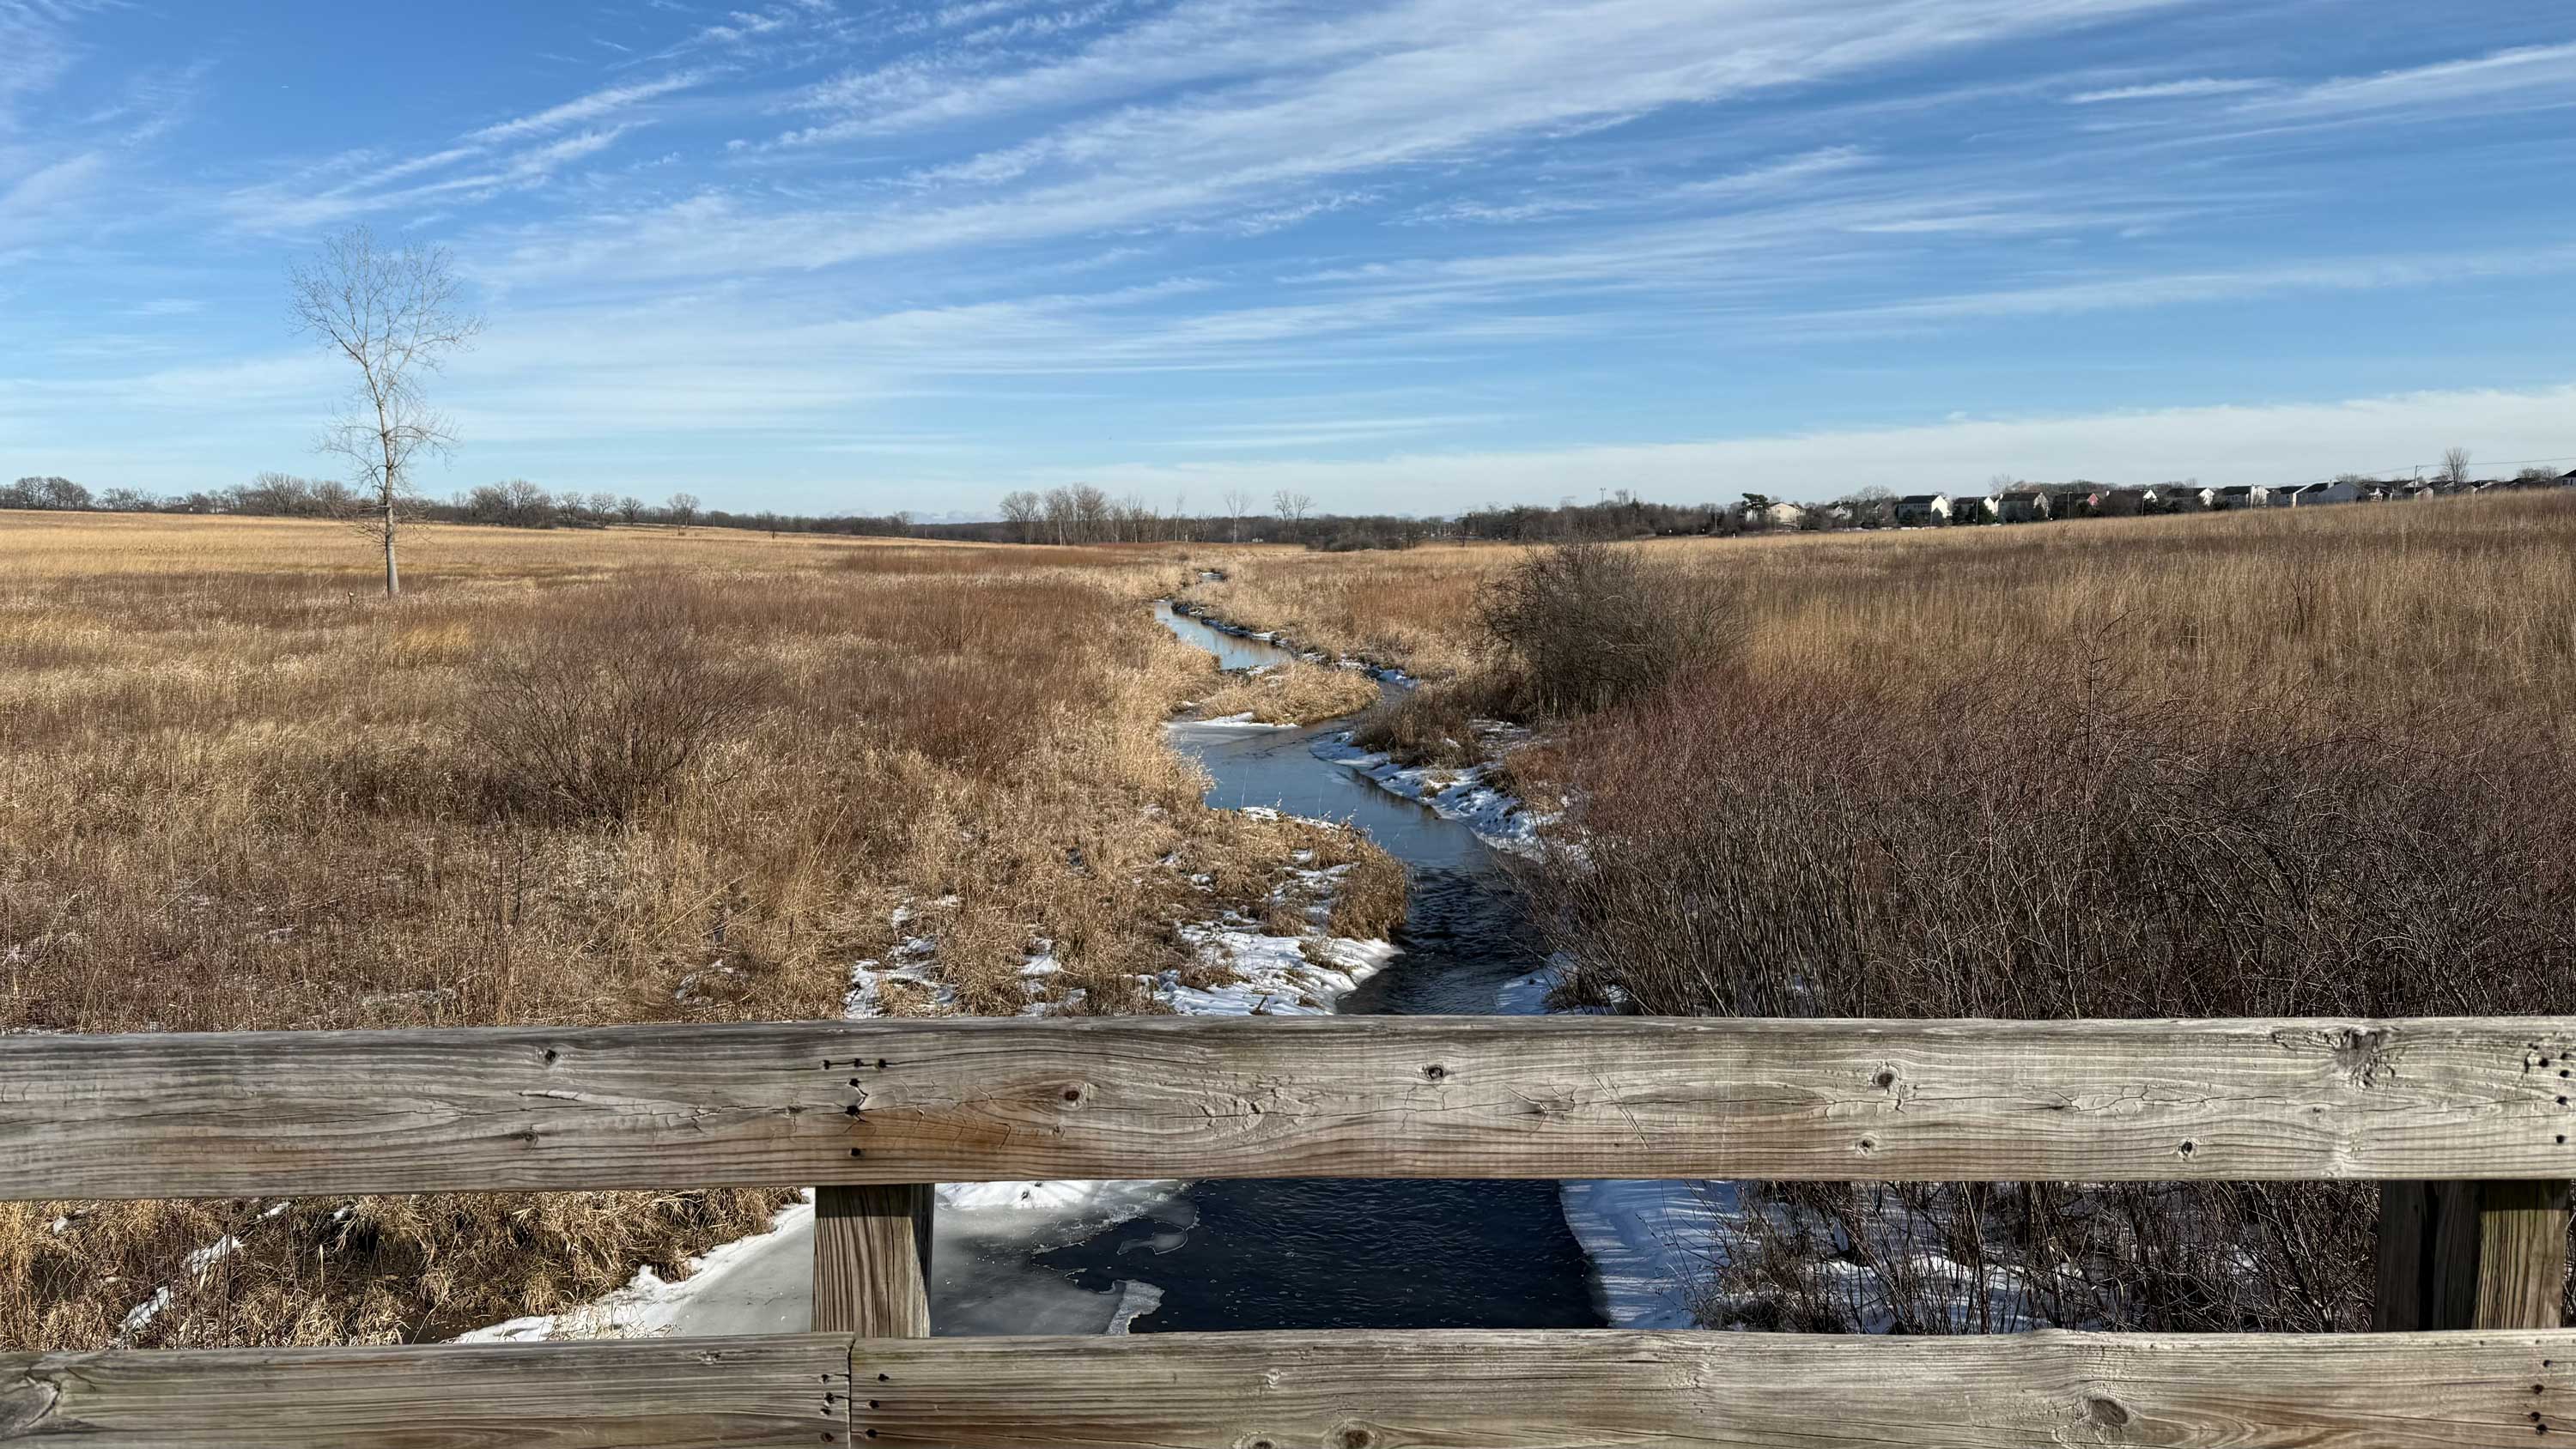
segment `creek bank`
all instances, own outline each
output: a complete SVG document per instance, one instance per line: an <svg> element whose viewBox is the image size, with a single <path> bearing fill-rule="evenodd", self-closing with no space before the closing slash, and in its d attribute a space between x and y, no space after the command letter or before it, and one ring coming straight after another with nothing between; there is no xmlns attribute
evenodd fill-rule
<svg viewBox="0 0 2576 1449"><path fill-rule="evenodd" d="M1400 668L1360 655L1337 654L1330 651L1307 648L1278 630L1258 630L1221 616L1204 605L1174 596L1155 601L1157 612L1189 619L1214 633L1267 646L1304 662L1365 672L1383 684L1408 688L1420 682ZM1222 667L1235 668L1223 650L1213 649Z"/></svg>

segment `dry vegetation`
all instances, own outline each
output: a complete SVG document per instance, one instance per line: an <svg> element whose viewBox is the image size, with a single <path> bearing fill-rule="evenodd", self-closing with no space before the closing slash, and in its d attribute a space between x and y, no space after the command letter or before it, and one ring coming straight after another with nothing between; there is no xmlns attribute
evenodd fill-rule
<svg viewBox="0 0 2576 1449"><path fill-rule="evenodd" d="M1188 963L1176 923L1270 908L1293 858L1355 865L1335 925L1375 935L1401 910L1401 877L1375 849L1317 827L1206 810L1196 770L1162 744L1160 721L1211 686L1213 665L1154 625L1142 603L1186 575L1171 549L996 550L645 530L576 533L422 530L405 564L410 597L371 598L367 554L330 524L18 513L0 525L0 1029L76 1032L796 1018L839 1015L852 963L926 934L965 1010L1017 1011L1030 1000L1019 966L1042 937L1065 968L1049 985L1089 1010L1151 1009L1137 973ZM251 1203L38 1204L0 1208L0 1343L14 1348L411 1340L571 1304L764 1223L786 1192L461 1196ZM169 1306L129 1328L126 1315L167 1285Z"/></svg>
<svg viewBox="0 0 2576 1449"><path fill-rule="evenodd" d="M1527 876L1545 929L1571 962L1570 996L1658 1013L2036 1017L2566 1012L2576 966L2576 496L2499 499L1865 536L1650 544L1590 582L1560 557L1463 548L1363 560L1235 559L1220 609L1245 622L1416 643L1407 662L1452 672L1377 726L1388 741L1447 737L1476 708L1558 709L1550 762L1575 803L1562 847ZM1938 1332L2045 1322L2187 1329L2364 1327L2374 1210L2369 1193L2334 1187L1860 1187L1773 1191L1712 1253L1710 1321ZM1587 647L1671 614L1633 587L1662 568L1691 629L1711 585L1727 601L1723 642L1598 688ZM1402 624L1369 614L1363 579L1419 567Z"/></svg>
<svg viewBox="0 0 2576 1449"><path fill-rule="evenodd" d="M1301 661L1231 674L1223 685L1200 701L1197 713L1212 720L1248 716L1254 723L1294 725L1336 718L1365 709L1378 700L1378 685L1364 672Z"/></svg>

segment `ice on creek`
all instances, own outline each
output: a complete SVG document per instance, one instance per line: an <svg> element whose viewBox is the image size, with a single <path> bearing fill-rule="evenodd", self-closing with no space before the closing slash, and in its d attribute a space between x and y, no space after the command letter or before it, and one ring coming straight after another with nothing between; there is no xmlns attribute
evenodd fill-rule
<svg viewBox="0 0 2576 1449"><path fill-rule="evenodd" d="M1320 758L1349 768L1392 794L1421 803L1445 819L1461 823L1492 848L1528 855L1537 851L1539 832L1549 818L1528 808L1519 798L1490 784L1491 763L1463 768L1401 765L1385 753L1368 751L1355 744L1348 732L1317 740L1313 752Z"/></svg>
<svg viewBox="0 0 2576 1449"><path fill-rule="evenodd" d="M1737 1192L1731 1182L1700 1180L1570 1180L1560 1183L1560 1198L1566 1222L1592 1263L1597 1294L1606 1320L1618 1328L1678 1329L1698 1326L1692 1301L1708 1276L1708 1258L1722 1223L1737 1210ZM1547 1014L1565 963L1561 960L1503 985L1495 1009L1502 1015Z"/></svg>

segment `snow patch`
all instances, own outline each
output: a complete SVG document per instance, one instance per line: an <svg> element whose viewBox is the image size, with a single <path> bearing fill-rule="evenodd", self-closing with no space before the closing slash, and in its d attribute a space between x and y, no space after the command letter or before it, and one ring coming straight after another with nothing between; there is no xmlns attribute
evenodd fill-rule
<svg viewBox="0 0 2576 1449"><path fill-rule="evenodd" d="M1371 752L1356 745L1348 731L1317 740L1313 752L1320 758L1350 768L1392 794L1424 804L1444 818L1463 824L1491 847L1529 856L1538 850L1538 833L1550 818L1529 809L1521 800L1487 782L1493 767L1490 763L1463 768L1401 765L1383 752Z"/></svg>

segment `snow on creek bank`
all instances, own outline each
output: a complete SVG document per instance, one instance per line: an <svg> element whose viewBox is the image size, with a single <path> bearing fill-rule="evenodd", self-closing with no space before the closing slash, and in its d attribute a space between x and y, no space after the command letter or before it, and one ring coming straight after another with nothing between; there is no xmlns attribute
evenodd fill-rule
<svg viewBox="0 0 2576 1449"><path fill-rule="evenodd" d="M1538 834L1549 818L1529 809L1522 800L1488 783L1493 767L1489 762L1465 768L1401 765L1387 754L1362 749L1347 732L1316 744L1317 757L1351 769L1392 794L1421 803L1445 818L1465 826L1492 848L1532 855L1538 848Z"/></svg>

